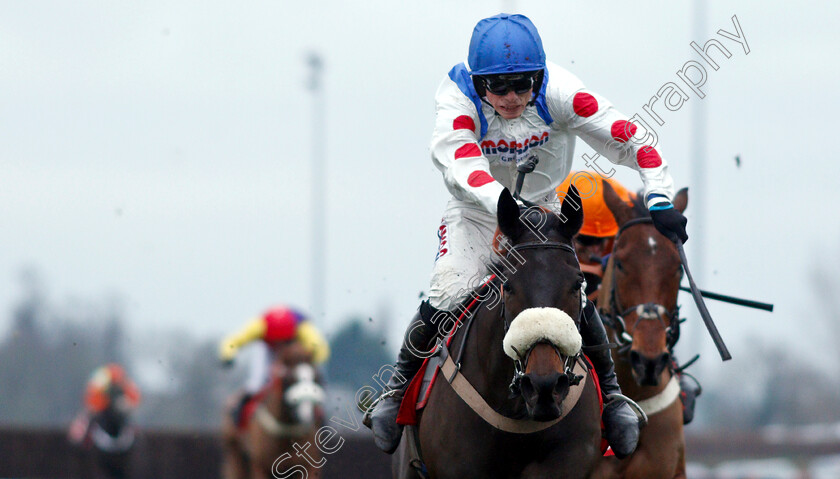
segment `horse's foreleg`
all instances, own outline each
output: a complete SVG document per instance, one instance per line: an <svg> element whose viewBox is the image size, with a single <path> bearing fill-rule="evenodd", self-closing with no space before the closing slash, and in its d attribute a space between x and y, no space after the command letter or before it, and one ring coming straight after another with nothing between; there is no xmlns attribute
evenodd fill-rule
<svg viewBox="0 0 840 479"><path fill-rule="evenodd" d="M673 479L687 479L686 473L686 469L685 448L684 443L679 451L679 456L677 464L677 468L674 475Z"/></svg>
<svg viewBox="0 0 840 479"><path fill-rule="evenodd" d="M229 421L224 421L222 429L223 443L223 452L222 479L248 479L248 466L243 447L234 424Z"/></svg>
<svg viewBox="0 0 840 479"><path fill-rule="evenodd" d="M407 445L406 430L409 428L405 428L402 434L402 438L398 447L392 456L391 463L391 471L393 479L406 479L410 477L411 468L409 464L410 456Z"/></svg>

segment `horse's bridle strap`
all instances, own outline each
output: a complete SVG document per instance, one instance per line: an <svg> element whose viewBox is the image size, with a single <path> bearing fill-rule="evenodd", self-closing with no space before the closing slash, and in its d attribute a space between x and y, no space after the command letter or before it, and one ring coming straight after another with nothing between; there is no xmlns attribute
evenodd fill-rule
<svg viewBox="0 0 840 479"><path fill-rule="evenodd" d="M461 373L444 346L443 351L445 359L441 367L441 371L456 393L468 406L486 422L497 429L510 433L527 434L538 432L546 429L560 422L576 405L583 391L588 371L582 363L582 359L576 362L573 372L584 377L580 385L571 387L567 396L564 400L561 407L563 412L559 418L545 422L513 419L502 415L495 411Z"/></svg>

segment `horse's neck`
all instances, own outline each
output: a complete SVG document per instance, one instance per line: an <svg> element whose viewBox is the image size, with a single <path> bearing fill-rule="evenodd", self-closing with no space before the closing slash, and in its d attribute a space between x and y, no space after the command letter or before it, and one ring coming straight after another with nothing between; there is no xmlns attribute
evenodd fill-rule
<svg viewBox="0 0 840 479"><path fill-rule="evenodd" d="M271 415L279 422L284 423L290 422L291 418L289 409L286 405L283 397L283 393L282 389L272 384L263 399L263 404Z"/></svg>
<svg viewBox="0 0 840 479"><path fill-rule="evenodd" d="M514 369L512 360L504 354L502 343L505 333L500 312L501 304L489 311L483 303L475 310L473 324L469 330L462 325L450 344L450 350L454 361L458 359L460 345L464 334L468 334L461 360L461 372L487 402L490 406L502 413L513 414L522 405L508 398L509 392L508 387L513 377Z"/></svg>

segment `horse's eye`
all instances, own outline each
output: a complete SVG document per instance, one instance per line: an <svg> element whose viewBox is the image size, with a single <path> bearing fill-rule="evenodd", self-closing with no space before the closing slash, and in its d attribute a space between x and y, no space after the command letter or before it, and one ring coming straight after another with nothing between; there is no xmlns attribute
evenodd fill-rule
<svg viewBox="0 0 840 479"><path fill-rule="evenodd" d="M618 270L623 271L623 265L621 261L617 258L615 260L615 265Z"/></svg>
<svg viewBox="0 0 840 479"><path fill-rule="evenodd" d="M504 292L509 294L513 292L513 288L512 287L508 282L504 282L502 285L503 290Z"/></svg>

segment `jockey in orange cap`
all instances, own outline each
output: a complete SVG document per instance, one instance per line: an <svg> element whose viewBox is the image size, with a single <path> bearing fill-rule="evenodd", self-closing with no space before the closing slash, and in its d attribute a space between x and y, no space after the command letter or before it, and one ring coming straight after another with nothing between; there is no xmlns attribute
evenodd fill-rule
<svg viewBox="0 0 840 479"><path fill-rule="evenodd" d="M84 403L89 413L96 413L101 412L111 406L115 407L124 412L129 412L139 405L141 398L139 390L135 384L127 375L122 367L114 363L110 363L95 370L88 382L86 387Z"/></svg>
<svg viewBox="0 0 840 479"><path fill-rule="evenodd" d="M328 359L330 352L328 343L317 329L301 312L287 306L275 306L249 321L243 328L227 337L220 343L219 358L224 366L231 366L240 348L257 340L262 340L254 344L256 356L250 363L248 376L245 384L243 396L239 399L231 412L236 424L240 424L242 409L249 400L264 387L269 377L270 366L274 360L272 345L294 340L300 342L310 355L314 364L320 364Z"/></svg>
<svg viewBox="0 0 840 479"><path fill-rule="evenodd" d="M585 291L590 300L597 299L597 292L603 273L603 267L602 260L607 257L612 250L613 240L619 229L612 213L604 202L603 195L603 182L608 182L619 196L623 200L629 204L635 195L629 191L617 181L611 178L605 178L599 174L587 171L574 172L573 170L556 190L560 198L564 197L571 181L579 191L584 212L584 223L575 239L574 243L581 269L584 274L587 286Z"/></svg>
<svg viewBox="0 0 840 479"><path fill-rule="evenodd" d="M573 172L573 170L556 190L558 195L562 200L571 182L578 189L581 199L584 216L583 225L574 240L575 247L579 262L587 284L586 293L589 299L597 300L598 290L603 274L603 269L614 245L614 239L620 229L612 213L607 206L603 197L603 183L608 182L622 200L630 204L636 195L612 178L605 178L600 174L588 171ZM683 403L683 420L685 425L693 421L695 400L702 390L696 382L687 380L685 376L680 374L681 399ZM677 363L672 354L672 360Z"/></svg>
<svg viewBox="0 0 840 479"><path fill-rule="evenodd" d="M110 363L96 369L87 382L84 395L84 401L85 411L81 412L71 423L69 434L71 442L79 444L83 442L87 436L90 425L91 417L112 408L122 415L127 415L139 406L141 399L141 395L137 386L128 376L120 365L114 363Z"/></svg>

